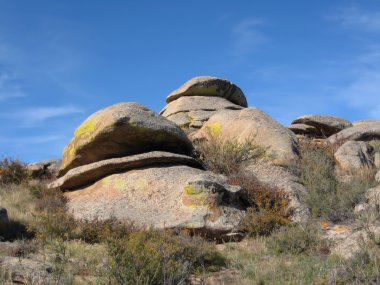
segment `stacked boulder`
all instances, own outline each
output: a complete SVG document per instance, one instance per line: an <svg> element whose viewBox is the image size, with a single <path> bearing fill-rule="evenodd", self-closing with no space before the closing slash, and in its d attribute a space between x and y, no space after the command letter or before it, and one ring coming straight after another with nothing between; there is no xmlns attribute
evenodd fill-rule
<svg viewBox="0 0 380 285"><path fill-rule="evenodd" d="M189 156L192 151L192 145L186 135L177 125L140 104L134 103L120 103L101 110L89 117L75 132L74 137L65 149L58 179L49 185L50 188L65 191L65 195L68 199L68 209L76 219L93 220L103 220L112 219L131 222L140 227L171 228L183 228L195 230L218 236L231 233L239 224L245 216L245 207L242 201L242 188L225 184L225 177L203 170L197 162Z"/></svg>
<svg viewBox="0 0 380 285"><path fill-rule="evenodd" d="M322 139L327 138L347 128L352 127L352 124L348 121L342 118L336 116L322 115L306 115L295 119L289 127L289 129L302 138L303 137L307 137L311 138Z"/></svg>
<svg viewBox="0 0 380 285"><path fill-rule="evenodd" d="M29 176L35 179L54 178L57 176L61 163L61 159L49 159L51 160L46 160L38 162L31 163L27 165L27 169Z"/></svg>
<svg viewBox="0 0 380 285"><path fill-rule="evenodd" d="M191 79L169 95L166 100L167 104L160 114L178 125L187 132L191 132L200 129L209 118L220 110L240 110L247 107L247 101L245 96L239 87L227 80L208 76L202 76Z"/></svg>

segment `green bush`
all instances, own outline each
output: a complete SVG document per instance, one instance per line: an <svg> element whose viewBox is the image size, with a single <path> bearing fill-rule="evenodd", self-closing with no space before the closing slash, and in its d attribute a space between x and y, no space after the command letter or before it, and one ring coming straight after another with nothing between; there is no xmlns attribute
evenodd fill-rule
<svg viewBox="0 0 380 285"><path fill-rule="evenodd" d="M336 222L346 220L354 217L354 207L362 198L366 190L374 186L374 176L372 172L367 175L357 175L348 183L339 182L335 172L334 149L330 146L317 146L309 144L305 144L301 146L301 156L299 164L299 168L302 182L308 190L306 201L313 217L316 218L322 218Z"/></svg>
<svg viewBox="0 0 380 285"><path fill-rule="evenodd" d="M5 184L20 184L25 181L28 177L28 175L25 164L18 160L10 158L4 158L4 159L0 161L0 183Z"/></svg>
<svg viewBox="0 0 380 285"><path fill-rule="evenodd" d="M114 281L118 284L153 284L157 285L162 284L187 284L192 273L212 265L217 266L222 265L224 261L211 244L206 243L203 239L182 234L176 235L169 231L148 230L133 232L123 238L114 238L109 240L108 245L108 251L110 259L110 272Z"/></svg>
<svg viewBox="0 0 380 285"><path fill-rule="evenodd" d="M283 227L274 233L272 235L268 240L268 246L273 252L278 253L298 254L303 253L308 253L313 252L317 250L321 244L320 231L317 226L309 225L292 225L287 227Z"/></svg>
<svg viewBox="0 0 380 285"><path fill-rule="evenodd" d="M236 139L224 139L219 135L211 135L210 133L209 139L195 142L196 155L207 170L228 175L230 175L238 172L244 162L253 159L264 159L267 155L267 151L265 148L255 145L252 138L247 138L244 142L240 142Z"/></svg>

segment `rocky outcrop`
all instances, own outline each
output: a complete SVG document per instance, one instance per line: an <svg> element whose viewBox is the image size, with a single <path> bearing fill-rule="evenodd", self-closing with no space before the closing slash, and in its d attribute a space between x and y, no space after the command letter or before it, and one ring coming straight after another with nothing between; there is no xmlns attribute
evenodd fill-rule
<svg viewBox="0 0 380 285"><path fill-rule="evenodd" d="M298 147L295 135L289 130L273 119L267 114L257 108L252 107L241 110L225 110L219 112L210 118L192 139L196 140L209 138L214 135L220 136L220 139L237 139L240 143L248 139L253 141L253 143L267 149L268 154L272 159L273 163L281 165L287 165L295 163L298 158Z"/></svg>
<svg viewBox="0 0 380 285"><path fill-rule="evenodd" d="M49 178L53 178L57 176L58 174L61 163L61 159L49 159L51 160L47 160L28 164L27 167L28 174L33 178L36 179Z"/></svg>
<svg viewBox="0 0 380 285"><path fill-rule="evenodd" d="M123 222L131 222L138 227L171 228L186 228L220 238L225 234L229 235L237 228L245 215L245 205L241 188L226 184L225 177L204 171L198 162L186 155L193 148L185 134L178 126L143 106L135 103L121 103L102 110L91 116L78 129L64 156L63 176L49 184L49 188L64 191L68 200L67 207L76 219L93 220L116 219ZM70 149L74 149L75 156L70 157Z"/></svg>
<svg viewBox="0 0 380 285"><path fill-rule="evenodd" d="M289 128L292 129L296 129L297 134L311 135L310 130L305 128L304 127L305 131L299 128L293 127L294 124L301 124L314 127L316 130L314 136L320 138L326 138L343 130L347 128L352 127L352 124L348 121L342 118L336 116L320 115L304 115L294 120Z"/></svg>
<svg viewBox="0 0 380 285"><path fill-rule="evenodd" d="M308 137L316 137L320 136L320 133L318 129L313 126L308 125L304 124L292 124L287 128L297 135L300 135Z"/></svg>
<svg viewBox="0 0 380 285"><path fill-rule="evenodd" d="M167 151L175 153L186 154L190 153L192 149L192 145L184 133L178 126L138 103L120 103L99 111L92 115L80 126L76 129L74 137L64 151L59 176L66 174L70 169L105 159L120 157L156 150Z"/></svg>
<svg viewBox="0 0 380 285"><path fill-rule="evenodd" d="M355 175L369 170L374 167L374 150L372 146L365 142L357 141L348 141L338 148L334 156L337 163L338 169L342 174Z"/></svg>
<svg viewBox="0 0 380 285"><path fill-rule="evenodd" d="M328 138L328 142L332 144L343 143L349 141L363 141L380 140L380 121L376 121L378 122L373 122L360 124L350 128L345 129L336 134L333 135Z"/></svg>
<svg viewBox="0 0 380 285"><path fill-rule="evenodd" d="M370 123L379 122L380 122L380 120L360 120L358 121L352 122L352 125L355 126L366 124Z"/></svg>
<svg viewBox="0 0 380 285"><path fill-rule="evenodd" d="M244 168L244 172L254 175L260 183L264 184L283 192L288 203L288 212L293 222L299 223L306 222L310 215L309 210L306 205L305 201L307 193L307 189L300 183L300 178L289 172L286 168L269 164L269 163L262 161L251 163Z"/></svg>
<svg viewBox="0 0 380 285"><path fill-rule="evenodd" d="M243 107L247 107L247 101L243 93L239 87L227 80L219 78L208 76L199 76L201 77L196 77L190 80L174 91L167 97L166 102L169 103L176 100L181 97L188 96L213 96L223 98L235 104Z"/></svg>
<svg viewBox="0 0 380 285"><path fill-rule="evenodd" d="M206 76L193 78L178 89L172 92L167 98L168 105L159 113L163 116L174 122L187 132L190 133L201 128L206 121L213 115L219 111L224 110L240 110L247 106L247 101L241 89L234 84L226 80L208 76Z"/></svg>
<svg viewBox="0 0 380 285"><path fill-rule="evenodd" d="M227 109L234 110L239 110L244 108L232 103L226 99L217 97L195 96L187 97L182 97L168 104L160 113L163 116L172 121L178 125L185 130L196 130L200 128L210 117L219 111Z"/></svg>

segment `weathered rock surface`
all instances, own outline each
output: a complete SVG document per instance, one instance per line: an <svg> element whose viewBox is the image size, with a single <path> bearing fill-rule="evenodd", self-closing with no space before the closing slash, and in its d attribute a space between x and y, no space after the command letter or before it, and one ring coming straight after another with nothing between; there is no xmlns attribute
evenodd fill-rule
<svg viewBox="0 0 380 285"><path fill-rule="evenodd" d="M169 103L176 100L181 97L188 96L212 96L224 98L233 103L239 105L243 107L247 107L247 102L246 98L240 88L234 84L227 80L219 78L208 76L199 76L201 77L196 77L190 80L184 84L178 89L174 91L167 97L166 102Z"/></svg>
<svg viewBox="0 0 380 285"><path fill-rule="evenodd" d="M295 133L295 134L300 135L311 137L315 137L320 136L320 133L318 129L313 126L308 125L304 124L293 124L289 126L288 129Z"/></svg>
<svg viewBox="0 0 380 285"><path fill-rule="evenodd" d="M379 186L372 188L367 191L365 195L366 201L370 206L371 208L375 208L379 210L380 210L380 184Z"/></svg>
<svg viewBox="0 0 380 285"><path fill-rule="evenodd" d="M193 138L194 140L201 139L206 139L213 135L218 135L222 139L236 139L241 142L251 138L256 145L268 148L268 154L273 157L273 163L281 165L293 164L298 158L298 146L295 134L277 122L267 114L257 108L247 108L242 110L224 110L219 112L210 118Z"/></svg>
<svg viewBox="0 0 380 285"><path fill-rule="evenodd" d="M359 173L373 168L374 166L373 147L366 142L358 141L348 141L341 146L340 146L334 155L339 171L343 173L351 175Z"/></svg>
<svg viewBox="0 0 380 285"><path fill-rule="evenodd" d="M237 227L245 215L244 206L239 202L242 194L241 188L234 186L230 186L224 183L225 177L187 166L168 166L166 167L153 167L129 171L124 173L114 174L100 180L91 186L71 192L64 193L68 200L68 209L76 219L95 220L102 220L114 218L121 221L128 221L142 227L169 228L177 227L204 231L210 234L220 235L224 233L229 233Z"/></svg>
<svg viewBox="0 0 380 285"><path fill-rule="evenodd" d="M68 190L81 187L97 181L98 180L112 174L134 169L153 166L180 165L186 165L201 168L201 164L191 157L167 152L154 151L146 153L119 158L114 158L93 163L71 169L63 176L48 185L49 188L53 189Z"/></svg>
<svg viewBox="0 0 380 285"><path fill-rule="evenodd" d="M156 150L185 154L190 153L192 146L185 134L177 125L140 104L136 103L120 103L101 110L92 115L75 131L75 135L68 146L64 150L62 163L59 176L63 175L73 168L98 161L111 158L120 157Z"/></svg>
<svg viewBox="0 0 380 285"><path fill-rule="evenodd" d="M172 121L178 125L182 128L186 129L198 129L213 115L218 111L226 109L235 110L239 110L244 108L240 106L232 103L226 99L217 97L195 96L185 96L178 99L169 103L160 113L163 116Z"/></svg>
<svg viewBox="0 0 380 285"><path fill-rule="evenodd" d="M332 143L333 144L339 143L343 143L347 141L363 141L380 140L380 121L378 122L374 122L362 124L342 130L342 131L328 138L328 142Z"/></svg>
<svg viewBox="0 0 380 285"><path fill-rule="evenodd" d="M8 221L8 217L7 210L4 208L0 207L0 223L7 223Z"/></svg>
<svg viewBox="0 0 380 285"><path fill-rule="evenodd" d="M352 127L352 124L348 121L339 117L335 116L321 115L306 115L298 118L293 121L292 124L303 124L316 127L315 128L319 131L319 135L326 138L347 128Z"/></svg>
<svg viewBox="0 0 380 285"><path fill-rule="evenodd" d="M33 284L46 284L47 280L51 277L53 269L52 267L41 262L35 261L30 259L17 257L0 257L0 272L4 274L9 276L9 284L22 284L26 285Z"/></svg>
<svg viewBox="0 0 380 285"><path fill-rule="evenodd" d="M380 183L380 170L379 170L376 175L375 177L376 181Z"/></svg>
<svg viewBox="0 0 380 285"><path fill-rule="evenodd" d="M56 177L59 171L59 170L61 163L61 159L49 159L51 160L47 160L28 164L27 168L29 175L33 178L45 178Z"/></svg>
<svg viewBox="0 0 380 285"><path fill-rule="evenodd" d="M244 168L244 171L253 175L257 178L259 182L280 190L285 194L288 201L288 210L292 221L297 223L301 222L305 222L309 219L310 214L305 202L305 198L307 193L307 189L300 183L300 179L296 176L285 169L284 167L272 165L262 161L249 164L248 166Z"/></svg>
<svg viewBox="0 0 380 285"><path fill-rule="evenodd" d="M358 121L352 122L352 125L355 126L366 124L370 123L379 122L380 122L380 120L360 120Z"/></svg>

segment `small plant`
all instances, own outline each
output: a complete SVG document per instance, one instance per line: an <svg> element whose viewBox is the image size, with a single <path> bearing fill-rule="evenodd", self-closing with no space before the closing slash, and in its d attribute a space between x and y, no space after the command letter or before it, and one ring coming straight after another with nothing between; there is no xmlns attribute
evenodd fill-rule
<svg viewBox="0 0 380 285"><path fill-rule="evenodd" d="M114 281L118 284L187 284L191 274L198 270L214 265L222 265L224 261L211 244L209 244L200 238L192 237L182 234L175 234L171 231L148 230L134 232L122 238L113 238L108 241L108 251L110 258L110 272Z"/></svg>
<svg viewBox="0 0 380 285"><path fill-rule="evenodd" d="M243 163L249 160L258 159L264 159L267 155L267 149L260 146L255 145L253 141L253 137L248 138L242 142L240 142L236 139L225 139L217 134L210 133L208 140L197 141L195 147L196 151L196 155L207 170L228 175L230 175L238 172Z"/></svg>
<svg viewBox="0 0 380 285"><path fill-rule="evenodd" d="M0 183L5 184L20 184L28 179L28 175L25 164L18 160L10 158L4 158L4 159L0 161Z"/></svg>
<svg viewBox="0 0 380 285"><path fill-rule="evenodd" d="M294 225L286 227L281 228L271 236L268 240L268 247L276 253L287 253L292 254L309 253L315 251L321 245L320 232L316 226L310 225Z"/></svg>

